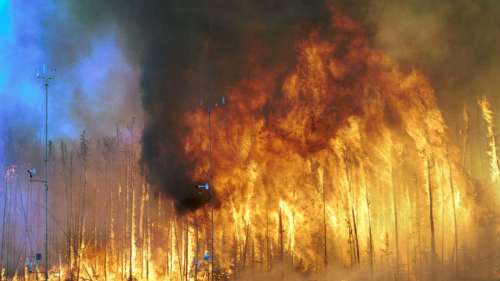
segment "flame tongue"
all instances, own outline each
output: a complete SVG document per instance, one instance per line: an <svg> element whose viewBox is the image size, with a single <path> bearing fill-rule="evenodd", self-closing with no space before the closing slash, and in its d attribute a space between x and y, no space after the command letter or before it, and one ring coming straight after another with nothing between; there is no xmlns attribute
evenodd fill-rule
<svg viewBox="0 0 500 281"><path fill-rule="evenodd" d="M314 268L320 259L314 238L321 233L322 223L332 233L328 239L338 238L335 242L345 263L359 263L359 248L366 248L368 232L373 230L375 247L387 239L387 232L394 233L389 239L409 239L412 222L396 224L398 216L407 219L416 215L417 210L408 201L410 197L426 198L427 187L442 177L437 171L453 169L445 163L454 163L455 159L450 153L445 124L435 101L433 90L424 76L415 71L404 73L378 50L370 48L359 26L348 18L334 14L332 22L333 37L326 38L316 31L297 44L297 65L288 72L284 81L276 78L280 76L270 72L257 73L256 78L242 81L225 92L230 102L227 107L215 109L212 115L212 157L208 154L207 112L198 111L187 114L184 120L189 130L184 139L185 154L196 164L191 176L201 181L212 171L214 188L223 196L218 215L226 228L234 228L235 233L245 233L245 221L280 229L272 239L282 250L305 266ZM447 196L440 199L441 206L453 203L453 199ZM254 235L263 237L267 235L263 229L255 228ZM415 204L421 206L438 204L424 201ZM451 233L453 229L439 229L444 233ZM346 222L342 229L337 218ZM390 231L395 222L397 231ZM329 217L322 220L319 213Z"/></svg>

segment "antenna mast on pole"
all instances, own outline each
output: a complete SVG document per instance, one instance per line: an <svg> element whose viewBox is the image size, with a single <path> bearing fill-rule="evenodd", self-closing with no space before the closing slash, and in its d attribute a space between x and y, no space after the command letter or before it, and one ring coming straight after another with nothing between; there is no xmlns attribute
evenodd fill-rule
<svg viewBox="0 0 500 281"><path fill-rule="evenodd" d="M48 273L48 266L49 262L48 257L48 90L49 82L55 78L54 75L49 73L43 64L42 72L37 74L37 78L42 80L44 84L45 96L45 140L44 163L44 181L43 179L45 194L45 243L44 247L45 263L45 274L44 272L45 280L47 281L49 280Z"/></svg>

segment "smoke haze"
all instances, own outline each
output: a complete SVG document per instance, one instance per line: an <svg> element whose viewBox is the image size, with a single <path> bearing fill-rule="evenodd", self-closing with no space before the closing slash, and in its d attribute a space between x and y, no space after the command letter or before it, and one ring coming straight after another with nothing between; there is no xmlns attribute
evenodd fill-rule
<svg viewBox="0 0 500 281"><path fill-rule="evenodd" d="M172 227L182 231L185 225L187 243L190 231L202 224L200 232L209 237L209 216L203 206L210 199L195 186L211 179L206 152L209 125L207 113L229 90L240 89L238 96L246 108L231 107L237 102L226 99L231 115L218 108L221 125L228 116L237 121L253 104L251 82L267 77L265 93L273 98L283 96L286 75L297 71L298 44L315 30L320 43L325 37L336 38L335 30L329 29L333 10L360 23L369 48L380 50L394 61L394 68L404 76L416 69L430 85L425 84L426 94L435 94L438 105L446 121L432 137L451 137L458 145L461 140L464 106L470 113L474 138L465 154L475 155L469 160L456 160L448 175L461 174L457 189L465 192L453 198L438 194L436 214L442 224L436 227L451 232L451 221L442 216L457 201L470 211L470 216L459 217L461 256L457 259L466 271L482 276L494 276L496 249L490 242L496 239L497 199L493 188L474 179L487 177L486 159L483 120L477 106L477 97L488 96L494 112L499 105L500 43L500 1L367 0L181 1L136 0L34 1L0 0L0 98L0 165L18 164L18 175L5 183L24 187L10 190L12 199L36 189L35 196L28 203L42 201L42 191L26 182L24 171L42 162L43 90L34 73L44 64L56 68L56 79L50 86L49 138L54 140L51 179L55 183L50 203L58 219L67 219L70 230L76 217L93 212L92 225L105 228L117 218L124 241L132 241L134 227L128 224L141 212L139 228L144 228L143 214L155 213L151 225L161 230ZM378 260L374 280L393 279L393 244L389 244L392 214L385 197L380 196L377 210L387 224L380 225L376 252L386 260ZM299 240L295 254L304 251L318 259L313 262L319 269L323 264L320 253L323 246L318 222L290 209L284 221L306 221L314 225L310 236L306 231L288 237L312 236ZM263 219L254 223L248 204L240 204L231 210L234 218L221 211L220 219L237 222L235 235L252 237L251 245L261 237ZM328 266L321 275L309 274L307 278L319 280L367 280L370 274L366 259L358 268L350 271ZM289 280L302 280L307 277L297 269L277 266L267 274L245 269L237 277L241 280L274 280L286 273ZM403 185L420 196L420 208L410 214L426 209L426 176L421 161L417 169L421 180L409 173L401 176ZM293 182L304 183L316 174L320 164L310 165L303 155L311 151L298 149L289 162L306 163L289 175L302 178ZM334 232L349 235L340 227L328 234L332 265L353 245L351 240L341 242ZM324 146L325 138L315 130L329 131L338 121L324 118L322 123L311 121L311 147ZM446 257L454 246L442 235L442 258L447 261L437 266L443 280L451 279L453 258ZM157 230L152 243L160 268L168 254L166 246L172 238ZM288 104L269 103L256 113L277 119L288 115ZM282 202L250 202L275 209L273 234L283 233ZM397 115L390 108L381 122L391 128L401 126L401 117L414 108L407 106ZM234 228L218 229L221 260L233 259L225 234ZM172 198L179 217L170 208L170 201L149 201L149 184L164 197ZM349 113L337 118L344 122L360 107L351 94L343 104ZM231 138L219 133L219 143L240 143L238 122L234 122ZM282 174L276 173L271 176L264 176L260 186L280 185ZM301 204L316 214L310 206L318 194L305 189ZM186 155L186 136L200 141L190 150L200 158L196 161ZM34 236L37 244L42 245L42 219L37 215L29 219L38 223ZM328 211L331 229L346 222L333 211ZM448 189L447 175L434 172L441 190ZM245 163L226 150L224 165ZM324 180L343 179L340 168L324 174ZM10 203L15 224L24 215L15 203ZM67 188L75 180L75 196L67 203ZM412 252L428 257L427 237L422 239L424 248ZM278 261L278 239L274 240L273 248L272 266ZM141 137L140 162L135 164L136 142ZM447 151L441 155L441 168L450 166ZM433 263L430 268L414 266L416 274L429 274ZM246 250L247 240L235 238L235 245ZM73 203L87 206L69 214ZM186 113L192 114L192 127L185 125ZM248 178L257 173L254 162L248 171ZM102 237L104 252L112 235ZM84 129L91 140L78 141ZM135 130L122 130L135 119ZM66 249L63 233L59 230L61 248ZM208 248L208 238L202 240L200 251ZM376 150L370 137L364 147ZM273 198L266 193L267 200L288 198L281 194ZM99 209L105 205L108 216L100 216ZM23 233L25 225L18 223L16 232ZM236 149L247 150L245 139ZM235 172L229 180L243 181ZM412 100L419 100L418 91L412 91ZM220 164L221 175L231 169ZM410 162L418 157L415 148L413 157L404 158ZM350 83L355 84L360 76L352 75ZM368 241L361 241L362 250L368 249ZM346 53L339 43L339 57ZM246 200L251 192L237 195ZM282 139L288 140L294 137L283 133ZM429 222L422 216L425 232ZM291 166L286 162L275 171ZM142 171L149 183L141 182ZM414 233L407 230L408 242ZM193 178L193 170L203 171ZM425 126L432 121L419 119ZM272 167L263 161L259 167ZM37 205L31 212L41 213ZM331 200L340 206L342 200ZM134 205L134 199L143 203Z"/></svg>
<svg viewBox="0 0 500 281"><path fill-rule="evenodd" d="M383 50L403 68L423 70L431 81L450 128L456 128L460 123L463 104L474 104L477 96L488 95L494 106L499 104L496 92L500 61L496 48L499 44L500 6L497 1L297 1L202 1L87 1L21 4L15 1L3 4L2 38L8 51L3 52L11 67L1 75L0 83L6 106L2 108L2 147L4 163L10 158L6 144L39 135L42 112L38 108L42 101L40 83L34 79L35 68L45 63L57 68L57 80L53 89L55 97L51 114L61 118L51 120L51 138L78 136L83 129L102 135L111 134L116 124L128 122L134 115L144 122L143 143L143 162L153 183L180 203L179 208L192 209L204 203L191 186L195 186L187 172L192 164L182 154L180 139L183 131L178 122L183 113L201 106L207 107L224 94L225 89L248 76L257 68L285 72L294 62L296 40L314 28L320 28L329 22L329 9L331 5L364 24L368 36L374 46ZM21 121L13 117L20 110L31 113ZM15 12L20 9L34 17L21 17ZM23 56L28 51L33 55Z"/></svg>

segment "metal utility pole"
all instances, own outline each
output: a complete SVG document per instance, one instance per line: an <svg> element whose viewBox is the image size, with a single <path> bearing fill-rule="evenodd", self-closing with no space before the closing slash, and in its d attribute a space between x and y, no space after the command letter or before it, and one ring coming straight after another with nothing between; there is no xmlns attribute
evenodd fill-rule
<svg viewBox="0 0 500 281"><path fill-rule="evenodd" d="M47 281L49 280L48 273L48 266L49 262L48 257L48 91L49 81L54 79L54 75L49 74L46 70L45 65L44 65L42 73L37 73L37 78L43 80L44 84L45 96L45 141L44 164L44 181L43 179L45 194L45 243L44 247L45 263L45 274L44 272L45 280Z"/></svg>
<svg viewBox="0 0 500 281"><path fill-rule="evenodd" d="M214 204L213 200L214 198L212 189L209 189L210 193L211 215L211 258L212 256L211 263L211 281L215 280L214 279L214 262L215 258L214 245L214 234L215 230L214 225ZM208 127L209 149L209 158L210 156L209 163L209 174L209 181L212 185L213 176L212 178L212 148L211 125L211 113L212 109L210 105L209 104L208 115Z"/></svg>
<svg viewBox="0 0 500 281"><path fill-rule="evenodd" d="M215 233L214 212L215 206L214 197L213 186L210 186L213 180L212 163L212 112L213 108L219 106L218 102L213 104L208 104L207 108L208 114L208 129L209 151L209 168L208 183L202 184L197 187L208 191L209 198L209 202L211 206L210 215L211 224L210 253L211 257L210 264L210 280L213 281L215 280L214 272L215 266L215 248L214 243ZM220 101L220 106L225 105L226 101L224 95Z"/></svg>

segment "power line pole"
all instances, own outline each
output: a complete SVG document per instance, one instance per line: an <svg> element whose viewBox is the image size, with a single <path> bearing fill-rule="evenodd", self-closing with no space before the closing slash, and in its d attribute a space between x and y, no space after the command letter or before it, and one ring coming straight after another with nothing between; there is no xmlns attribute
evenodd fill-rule
<svg viewBox="0 0 500 281"><path fill-rule="evenodd" d="M43 180L45 192L45 243L44 247L45 263L45 274L44 272L45 280L47 281L49 280L48 273L48 266L49 262L48 257L48 91L49 81L55 79L54 75L48 73L44 65L41 73L37 73L37 78L42 80L44 84L45 96L45 142L44 165L44 180Z"/></svg>

